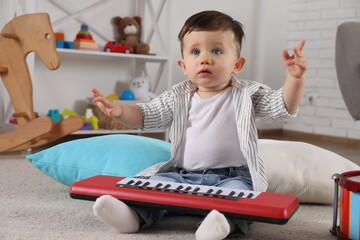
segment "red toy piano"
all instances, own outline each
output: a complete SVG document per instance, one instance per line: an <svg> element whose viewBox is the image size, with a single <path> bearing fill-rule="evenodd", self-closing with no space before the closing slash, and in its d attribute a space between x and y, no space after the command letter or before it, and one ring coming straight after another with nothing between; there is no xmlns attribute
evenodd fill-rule
<svg viewBox="0 0 360 240"><path fill-rule="evenodd" d="M71 198L95 201L99 197L103 195L110 195L118 199L131 206L140 206L167 209L173 212L180 212L184 213L206 215L212 210L215 209L227 216L251 221L255 221L278 224L286 224L298 208L299 204L298 197L290 195L251 191L199 185L194 185L179 183L158 181L149 179L130 178L99 175L76 182L70 187L70 194Z"/></svg>

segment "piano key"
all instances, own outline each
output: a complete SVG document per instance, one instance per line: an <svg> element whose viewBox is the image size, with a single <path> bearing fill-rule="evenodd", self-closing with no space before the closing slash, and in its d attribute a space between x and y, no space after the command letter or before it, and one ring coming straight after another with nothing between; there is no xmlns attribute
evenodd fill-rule
<svg viewBox="0 0 360 240"><path fill-rule="evenodd" d="M241 191L242 190L226 189L226 191L223 191L220 195L224 196L228 198L239 198L238 194L239 195Z"/></svg>
<svg viewBox="0 0 360 240"><path fill-rule="evenodd" d="M220 193L224 192L220 189L216 191L215 195L220 195Z"/></svg>
<svg viewBox="0 0 360 240"><path fill-rule="evenodd" d="M247 197L248 198L252 198L253 196L252 192L251 194L250 192Z"/></svg>
<svg viewBox="0 0 360 240"><path fill-rule="evenodd" d="M131 184L135 182L134 180L130 180L127 184L131 185Z"/></svg>
<svg viewBox="0 0 360 240"><path fill-rule="evenodd" d="M193 187L189 186L185 188L184 191L188 191L192 189L192 188Z"/></svg>
<svg viewBox="0 0 360 240"><path fill-rule="evenodd" d="M156 189L160 189L160 188L163 184L162 183L158 183L155 187Z"/></svg>
<svg viewBox="0 0 360 240"><path fill-rule="evenodd" d="M148 181L144 183L143 186L144 187L148 187L146 186L150 185L150 181L149 183Z"/></svg>
<svg viewBox="0 0 360 240"><path fill-rule="evenodd" d="M186 194L190 193L194 195L198 195L212 197L216 195L223 198L232 199L239 198L243 197L254 198L260 194L260 192L250 191L244 190L219 187L201 185L185 184L186 183L167 182L149 179L143 182L143 185L135 185L140 179L132 178L125 178L117 183L120 185L124 185L125 187L130 185L132 187L141 188L141 186L146 187L147 190L152 189L158 191L165 190L163 191L173 192L181 194L182 193ZM178 187L181 186L181 188Z"/></svg>
<svg viewBox="0 0 360 240"><path fill-rule="evenodd" d="M231 191L228 196L229 197L231 197L235 195L235 191Z"/></svg>
<svg viewBox="0 0 360 240"><path fill-rule="evenodd" d="M195 187L193 191L191 192L193 195L197 195L199 190L201 189L199 187Z"/></svg>
<svg viewBox="0 0 360 240"><path fill-rule="evenodd" d="M159 182L155 182L150 180L148 180L150 184L147 186L150 188L155 188L156 186Z"/></svg>
<svg viewBox="0 0 360 240"><path fill-rule="evenodd" d="M211 188L210 189L209 188L207 192L206 190L205 196L207 196L211 194L214 190Z"/></svg>

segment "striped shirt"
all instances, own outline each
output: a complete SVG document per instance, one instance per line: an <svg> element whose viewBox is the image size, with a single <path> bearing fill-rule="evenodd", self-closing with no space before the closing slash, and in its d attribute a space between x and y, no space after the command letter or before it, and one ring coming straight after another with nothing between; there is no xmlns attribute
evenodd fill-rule
<svg viewBox="0 0 360 240"><path fill-rule="evenodd" d="M234 77L231 80L232 91L231 94L234 99L236 124L241 149L246 159L253 182L254 191L266 191L268 185L265 170L265 165L263 160L258 154L258 135L255 120L257 118L264 118L271 121L277 121L286 118L295 116L297 114L290 115L286 110L282 94L282 89L278 90L272 90L268 86L252 81L240 80ZM143 116L144 124L143 131L150 130L170 128L169 135L171 146L171 157L167 162L157 164L139 173L140 176L150 176L158 172L166 172L169 167L174 166L180 157L181 146L183 143L190 106L192 96L198 88L191 80L186 80L173 87L148 103L139 103Z"/></svg>

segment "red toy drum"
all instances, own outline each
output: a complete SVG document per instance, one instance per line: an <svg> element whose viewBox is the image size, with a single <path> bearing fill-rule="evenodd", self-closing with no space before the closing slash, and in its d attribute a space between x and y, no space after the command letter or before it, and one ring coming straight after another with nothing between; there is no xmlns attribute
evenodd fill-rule
<svg viewBox="0 0 360 240"><path fill-rule="evenodd" d="M341 174L339 179L340 193L340 211L339 215L340 219L340 228L337 228L338 236L342 239L360 239L360 171L349 171Z"/></svg>

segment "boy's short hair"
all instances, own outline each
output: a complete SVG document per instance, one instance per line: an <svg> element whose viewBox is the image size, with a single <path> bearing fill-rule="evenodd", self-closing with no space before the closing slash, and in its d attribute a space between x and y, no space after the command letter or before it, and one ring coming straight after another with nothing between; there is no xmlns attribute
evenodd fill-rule
<svg viewBox="0 0 360 240"><path fill-rule="evenodd" d="M230 16L218 11L205 11L194 14L191 17L187 19L178 36L181 46L181 53L183 53L183 39L186 34L195 31L224 31L231 30L234 34L235 41L239 56L240 56L240 52L242 44L242 41L245 35L243 29L243 25L239 22L235 20Z"/></svg>

